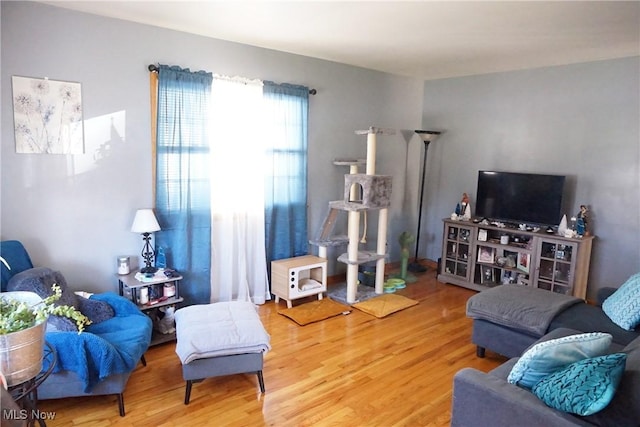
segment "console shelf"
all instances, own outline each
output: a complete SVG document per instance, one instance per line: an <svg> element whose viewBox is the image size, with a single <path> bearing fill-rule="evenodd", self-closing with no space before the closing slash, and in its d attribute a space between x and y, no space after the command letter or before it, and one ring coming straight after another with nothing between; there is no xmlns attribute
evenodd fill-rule
<svg viewBox="0 0 640 427"><path fill-rule="evenodd" d="M549 234L545 230L531 231L515 228L481 224L468 220L456 220L444 219L442 263L438 276L439 281L452 284L479 291L502 284L513 283L540 288L585 299L587 294L587 282L593 236L584 236L580 238L567 238L554 234Z"/></svg>

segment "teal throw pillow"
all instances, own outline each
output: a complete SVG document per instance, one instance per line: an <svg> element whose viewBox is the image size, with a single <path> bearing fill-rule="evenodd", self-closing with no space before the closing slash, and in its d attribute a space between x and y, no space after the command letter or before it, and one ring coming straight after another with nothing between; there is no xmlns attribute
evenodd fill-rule
<svg viewBox="0 0 640 427"><path fill-rule="evenodd" d="M579 360L602 355L606 353L612 341L612 336L606 333L594 332L567 336L538 343L524 353L513 367L507 379L508 382L530 390L541 379Z"/></svg>
<svg viewBox="0 0 640 427"><path fill-rule="evenodd" d="M602 309L607 316L617 325L626 330L634 330L635 327L640 324L640 272L629 278L623 285L604 301L602 305Z"/></svg>
<svg viewBox="0 0 640 427"><path fill-rule="evenodd" d="M605 408L612 400L625 369L627 355L623 353L616 353L583 360L573 363L566 368L556 372L543 379L533 387L532 392L547 405L558 410L584 416L590 415L598 412Z"/></svg>

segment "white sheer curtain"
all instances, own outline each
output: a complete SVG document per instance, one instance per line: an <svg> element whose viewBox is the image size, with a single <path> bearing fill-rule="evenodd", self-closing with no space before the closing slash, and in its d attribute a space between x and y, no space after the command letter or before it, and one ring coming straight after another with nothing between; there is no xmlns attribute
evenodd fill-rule
<svg viewBox="0 0 640 427"><path fill-rule="evenodd" d="M263 115L262 82L243 79L215 76L212 85L211 178L211 302L241 300L261 304L270 298L267 275L265 248L264 162L265 156L264 144L261 135Z"/></svg>

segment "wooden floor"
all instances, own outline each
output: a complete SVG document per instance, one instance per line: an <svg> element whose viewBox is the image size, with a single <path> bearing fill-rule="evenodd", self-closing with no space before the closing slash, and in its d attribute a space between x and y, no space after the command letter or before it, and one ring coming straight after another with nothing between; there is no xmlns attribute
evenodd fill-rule
<svg viewBox="0 0 640 427"><path fill-rule="evenodd" d="M485 359L476 358L474 346L470 343L471 323L465 316L465 302L475 292L458 287L437 282L431 269L398 293L420 301L418 305L381 319L354 310L349 314L301 327L278 313L278 308L272 300L259 308L261 319L271 338L272 350L266 354L264 370L266 393L260 394L256 375L239 375L209 379L194 385L190 405L184 405L185 383L182 379L180 362L175 352L175 342L152 347L146 354L147 366L139 365L131 376L125 394L126 417L119 417L115 396L106 396L40 401L40 411L55 411L55 419L46 422L51 426L103 426L112 425L135 426L442 426L449 425L453 374L465 366L487 371L503 362L504 358L488 353ZM281 300L279 308L286 308L286 303Z"/></svg>

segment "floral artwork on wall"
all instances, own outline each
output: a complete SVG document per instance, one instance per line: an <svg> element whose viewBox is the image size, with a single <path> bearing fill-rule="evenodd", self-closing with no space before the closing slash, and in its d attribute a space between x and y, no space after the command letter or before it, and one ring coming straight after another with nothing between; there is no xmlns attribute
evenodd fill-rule
<svg viewBox="0 0 640 427"><path fill-rule="evenodd" d="M16 153L78 154L84 154L81 90L80 83L12 76L14 123L16 146Z"/></svg>

